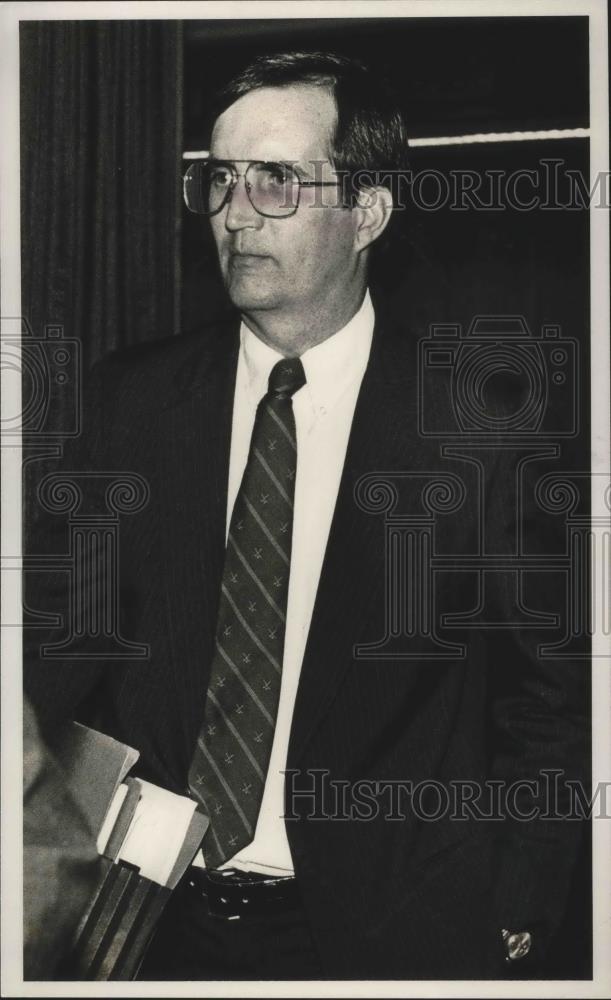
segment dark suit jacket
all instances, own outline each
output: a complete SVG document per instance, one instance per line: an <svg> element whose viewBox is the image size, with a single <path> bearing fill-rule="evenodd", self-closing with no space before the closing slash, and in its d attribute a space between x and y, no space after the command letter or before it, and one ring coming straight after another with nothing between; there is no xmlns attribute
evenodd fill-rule
<svg viewBox="0 0 611 1000"><path fill-rule="evenodd" d="M501 449L489 449L481 475L472 457L441 457L439 442L419 435L417 338L378 320L369 364L358 400L299 685L287 763L294 789L311 789L316 771L329 781L412 782L433 797L415 811L402 799L402 817L394 818L383 793L378 810L361 808L362 818L339 818L342 808L298 795L289 803L287 829L296 872L327 976L343 978L495 978L505 972L500 927L533 932L532 969L544 969L546 947L563 915L580 824L536 819L485 822L445 815L427 822L421 813L436 814L434 786L449 791L454 783L538 779L540 769L562 768L566 777L583 779L587 771L588 709L585 663L538 659L535 645L551 634L512 625L514 598L503 574L490 574L486 599L501 627L466 629L450 638L465 642L465 655L435 659L424 655L386 659L374 652L355 658L354 644L376 643L385 633L385 516L364 509L355 494L364 474L402 472L394 514L433 516L422 504L422 487L439 473L452 473L465 483L466 497L460 511L436 516L436 551L457 555L481 551L482 535L496 551L509 552L515 544L514 503L500 469ZM48 725L88 704L89 720L141 751L141 775L182 793L203 712L213 645L222 567L233 390L238 347L238 322L234 319L209 331L135 348L101 362L87 391L85 436L67 464L79 470L138 473L148 484L151 498L140 512L122 517L120 527L120 623L123 637L150 646L146 660L40 661L36 654L45 633L32 629L33 647L26 669L26 687ZM467 610L477 603L477 573L437 572L434 612ZM33 584L28 603L35 608L66 607L66 573L46 573L37 594ZM58 515L43 522L45 551L66 551L66 518ZM550 597L553 573L529 587L530 602L536 607ZM553 528L535 519L534 544L552 545ZM442 411L451 404L442 389L428 404ZM516 800L524 811L533 807L532 793L522 790Z"/></svg>

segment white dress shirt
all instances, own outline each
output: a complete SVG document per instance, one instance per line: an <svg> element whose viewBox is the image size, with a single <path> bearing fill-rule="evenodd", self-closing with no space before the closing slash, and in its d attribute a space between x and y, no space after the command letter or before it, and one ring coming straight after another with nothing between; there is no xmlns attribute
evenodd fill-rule
<svg viewBox="0 0 611 1000"><path fill-rule="evenodd" d="M345 327L301 356L307 382L292 398L297 440L297 462L294 502L293 531L281 689L271 757L254 839L223 865L279 875L293 874L293 865L284 823L284 776L292 717L299 678L326 546L338 492L357 397L370 354L374 322L374 310L368 291L360 308ZM233 414L228 487L227 534L234 504L246 465L257 406L266 392L270 371L283 356L264 343L242 322Z"/></svg>

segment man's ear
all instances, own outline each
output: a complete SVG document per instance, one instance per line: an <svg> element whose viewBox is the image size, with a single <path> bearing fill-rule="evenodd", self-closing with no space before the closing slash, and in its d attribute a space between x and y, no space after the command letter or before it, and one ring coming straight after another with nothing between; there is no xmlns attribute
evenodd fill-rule
<svg viewBox="0 0 611 1000"><path fill-rule="evenodd" d="M384 231L390 220L393 208L393 198L389 189L382 186L374 186L361 189L358 194L355 208L357 224L355 234L355 249L360 252L372 244Z"/></svg>

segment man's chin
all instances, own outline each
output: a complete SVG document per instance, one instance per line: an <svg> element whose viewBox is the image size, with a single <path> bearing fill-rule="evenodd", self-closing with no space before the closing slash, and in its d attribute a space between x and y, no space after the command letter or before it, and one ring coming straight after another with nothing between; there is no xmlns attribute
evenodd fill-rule
<svg viewBox="0 0 611 1000"><path fill-rule="evenodd" d="M246 281L239 279L230 280L227 284L227 291L233 305L238 309L242 311L273 308L277 303L277 291L268 287L263 283L258 283L251 280Z"/></svg>

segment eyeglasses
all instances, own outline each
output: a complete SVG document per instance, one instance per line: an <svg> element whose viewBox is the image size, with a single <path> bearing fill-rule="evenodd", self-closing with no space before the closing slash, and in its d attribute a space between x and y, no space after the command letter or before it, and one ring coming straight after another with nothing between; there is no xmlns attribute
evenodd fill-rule
<svg viewBox="0 0 611 1000"><path fill-rule="evenodd" d="M292 216L298 210L301 187L318 187L337 186L337 182L316 181L303 179L290 164L279 162L239 160L230 162L210 159L193 162L186 171L183 181L183 195L188 209L197 214L208 216L217 215L230 200L240 175L236 168L235 163L248 163L244 174L245 188L251 204L260 215L272 218L282 218Z"/></svg>

